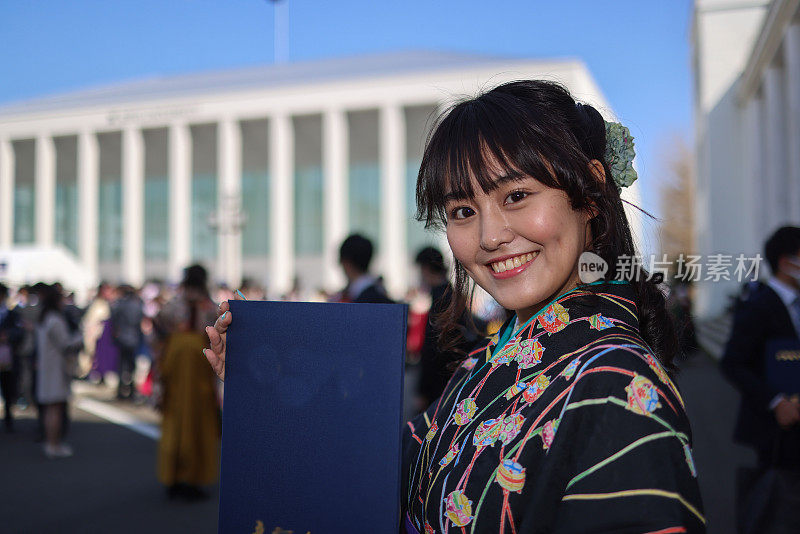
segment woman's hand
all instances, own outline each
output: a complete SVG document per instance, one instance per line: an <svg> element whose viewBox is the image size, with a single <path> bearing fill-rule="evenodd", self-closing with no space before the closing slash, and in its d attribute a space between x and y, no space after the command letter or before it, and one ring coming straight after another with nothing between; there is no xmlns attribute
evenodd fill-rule
<svg viewBox="0 0 800 534"><path fill-rule="evenodd" d="M226 337L226 331L232 321L232 317L228 300L223 302L219 305L217 318L213 326L207 326L205 329L210 341L210 348L203 349L203 353L220 379L224 381L225 375ZM234 295L234 300L245 300L238 290Z"/></svg>

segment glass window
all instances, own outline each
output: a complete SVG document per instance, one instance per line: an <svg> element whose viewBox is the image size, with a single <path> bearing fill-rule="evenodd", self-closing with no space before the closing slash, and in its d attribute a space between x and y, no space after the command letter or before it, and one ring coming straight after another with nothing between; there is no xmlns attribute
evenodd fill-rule
<svg viewBox="0 0 800 534"><path fill-rule="evenodd" d="M242 208L246 217L246 221L242 231L242 239L243 255L251 257L264 257L269 254L270 242L270 183L268 150L269 144L268 129L268 121L264 120L242 122Z"/></svg>
<svg viewBox="0 0 800 534"><path fill-rule="evenodd" d="M77 137L71 136L69 137L58 137L54 139L56 163L56 194L55 217L55 242L64 246L76 254L78 253L78 198L77 175Z"/></svg>
<svg viewBox="0 0 800 534"><path fill-rule="evenodd" d="M122 250L122 194L121 171L122 152L121 145L121 132L97 135L100 154L100 165L98 191L98 259L102 262L121 262Z"/></svg>
<svg viewBox="0 0 800 534"><path fill-rule="evenodd" d="M144 245L145 261L156 260L164 260L168 259L169 243L169 190L168 167L168 130L164 129L144 130L145 162L144 191Z"/></svg>
<svg viewBox="0 0 800 534"><path fill-rule="evenodd" d="M320 115L293 117L295 143L294 204L294 227L295 251L298 256L320 255L323 250L323 195L322 150L322 119Z"/></svg>
<svg viewBox="0 0 800 534"><path fill-rule="evenodd" d="M15 159L14 178L14 210L13 239L15 244L24 244L33 243L35 239L35 140L26 140L22 141L14 141L12 145Z"/></svg>
<svg viewBox="0 0 800 534"><path fill-rule="evenodd" d="M422 248L429 245L438 246L434 231L425 229L424 222L416 221L416 182L424 150L424 145L430 128L435 118L436 108L433 104L429 106L415 106L405 108L406 136L406 190L407 220L407 250L412 261L417 252Z"/></svg>
<svg viewBox="0 0 800 534"><path fill-rule="evenodd" d="M217 251L217 231L212 225L212 217L218 212L217 194L217 134L216 125L191 126L192 139L192 256L194 261L212 261L216 259Z"/></svg>
<svg viewBox="0 0 800 534"><path fill-rule="evenodd" d="M359 233L371 239L373 243L379 246L381 234L381 179L379 157L379 110L366 110L347 113L349 137L348 148L349 158L348 181L348 217L350 233Z"/></svg>

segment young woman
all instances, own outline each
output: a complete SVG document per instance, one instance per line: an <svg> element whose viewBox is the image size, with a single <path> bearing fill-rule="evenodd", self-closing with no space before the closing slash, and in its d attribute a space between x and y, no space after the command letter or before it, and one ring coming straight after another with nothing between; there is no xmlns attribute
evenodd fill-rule
<svg viewBox="0 0 800 534"><path fill-rule="evenodd" d="M70 457L73 453L72 448L62 441L64 428L63 426L67 402L71 394L71 384L72 372L67 357L67 352L82 347L82 336L79 332L71 333L63 312L63 295L56 286L44 286L40 293L40 316L36 331L37 353L36 397L44 412L45 443L42 449L48 458Z"/></svg>
<svg viewBox="0 0 800 534"><path fill-rule="evenodd" d="M456 263L455 297L442 319L444 342L457 342L450 335L468 300L471 279L513 314L489 343L465 357L440 398L408 426L404 441L402 507L407 532L592 532L701 532L705 530L691 447L690 428L679 393L667 373L676 349L675 335L657 284L641 269L617 269L636 253L618 190L632 181L632 143L621 125L608 126L593 107L575 102L565 88L543 80L508 83L453 107L439 122L428 140L417 184L418 214L430 226L444 226ZM218 375L224 376L224 333L232 318L225 302L214 328L208 328L212 348L204 351ZM587 284L580 280L580 258L590 251L609 265L603 278Z"/></svg>

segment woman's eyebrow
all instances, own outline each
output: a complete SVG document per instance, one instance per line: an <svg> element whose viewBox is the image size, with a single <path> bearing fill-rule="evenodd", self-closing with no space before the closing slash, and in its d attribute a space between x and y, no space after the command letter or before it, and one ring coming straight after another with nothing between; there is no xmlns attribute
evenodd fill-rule
<svg viewBox="0 0 800 534"><path fill-rule="evenodd" d="M515 171L510 171L496 177L493 181L496 187L498 187L512 181L519 181L526 176L524 173Z"/></svg>
<svg viewBox="0 0 800 534"><path fill-rule="evenodd" d="M459 201L468 199L470 197L463 191L453 191L444 195L444 203L451 201Z"/></svg>
<svg viewBox="0 0 800 534"><path fill-rule="evenodd" d="M491 182L492 186L488 190L495 190L509 182L516 182L527 177L523 172L510 171L493 178ZM471 197L466 192L462 190L452 191L444 195L444 203L451 201L460 201L469 199Z"/></svg>

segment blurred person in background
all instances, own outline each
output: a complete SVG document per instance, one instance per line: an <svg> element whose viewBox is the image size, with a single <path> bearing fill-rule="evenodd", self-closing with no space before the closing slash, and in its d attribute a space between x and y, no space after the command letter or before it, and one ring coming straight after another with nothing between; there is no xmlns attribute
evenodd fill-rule
<svg viewBox="0 0 800 534"><path fill-rule="evenodd" d="M754 449L757 456L757 468L740 472L737 479L742 532L800 532L800 456L800 370L789 375L783 370L783 385L778 385L769 370L771 360L778 356L771 353L770 346L776 343L791 342L800 354L800 228L787 226L777 230L765 243L765 255L773 276L765 283L749 286L747 293L737 304L732 330L721 361L721 370L742 394L734 436L735 440Z"/></svg>
<svg viewBox="0 0 800 534"><path fill-rule="evenodd" d="M38 320L37 316L35 288L26 285L19 288L16 297L16 305L14 309L18 315L23 329L21 338L17 347L18 381L18 404L20 408L25 409L30 405L36 405L34 391L35 387L34 380L35 352L35 326Z"/></svg>
<svg viewBox="0 0 800 534"><path fill-rule="evenodd" d="M215 374L200 355L205 345L204 326L214 323L216 307L209 297L206 271L201 265L193 265L185 269L178 295L166 304L155 320L156 329L164 336L163 348L157 361L157 368L162 390L162 429L158 455L158 478L167 488L167 497L196 500L208 497L202 487L216 482L219 466L220 420Z"/></svg>
<svg viewBox="0 0 800 534"><path fill-rule="evenodd" d="M23 335L22 323L16 310L7 308L9 291L6 285L0 283L0 391L4 405L4 424L6 432L12 432L14 424L12 409L13 405L16 401L18 389L18 367L17 347Z"/></svg>
<svg viewBox="0 0 800 534"><path fill-rule="evenodd" d="M75 296L74 292L67 293L60 281L53 284L57 291L61 294L64 301L63 312L71 331L78 331L81 327L81 323L85 310L79 307L75 302Z"/></svg>
<svg viewBox="0 0 800 534"><path fill-rule="evenodd" d="M101 282L97 289L96 295L87 308L82 320L82 329L84 333L84 347L82 352L79 356L79 372L81 377L88 376L91 370L95 355L98 341L102 334L105 322L110 316L110 306L109 302L111 295L111 287L105 282Z"/></svg>
<svg viewBox="0 0 800 534"><path fill-rule="evenodd" d="M104 286L92 306L97 305L96 319L101 322L99 336L95 344L93 361L89 376L92 380L101 384L105 382L105 375L110 372L118 373L119 367L119 351L114 340L114 327L111 315L111 310L116 298L116 289L110 286Z"/></svg>
<svg viewBox="0 0 800 534"><path fill-rule="evenodd" d="M339 302L368 303L392 303L378 277L371 275L369 269L373 253L373 243L367 238L358 234L352 234L345 239L340 248L340 264L347 280L347 285L338 297Z"/></svg>
<svg viewBox="0 0 800 534"><path fill-rule="evenodd" d="M129 285L121 285L118 289L119 297L111 307L111 319L113 327L113 338L119 354L119 378L117 392L117 399L124 400L129 400L133 398L135 393L134 376L136 355L143 341L143 335L141 326L144 316L143 308L144 304L134 288Z"/></svg>
<svg viewBox="0 0 800 534"><path fill-rule="evenodd" d="M698 346L696 338L695 328L692 313L691 287L688 281L676 280L670 288L667 304L668 309L673 317L678 331L679 342L682 355L685 357Z"/></svg>
<svg viewBox="0 0 800 534"><path fill-rule="evenodd" d="M266 291L263 287L252 280L247 278L245 278L242 282L239 290L247 300L264 300L266 297ZM228 299L219 299L223 301ZM231 299L232 295L230 295Z"/></svg>
<svg viewBox="0 0 800 534"><path fill-rule="evenodd" d="M22 373L20 380L21 393L28 399L28 404L32 404L36 407L37 417L37 432L35 441L43 442L45 438L45 430L44 411L38 400L37 389L38 364L37 329L41 314L41 297L50 287L41 281L27 288L23 304L21 299L19 306L24 332L19 353L19 357Z"/></svg>
<svg viewBox="0 0 800 534"><path fill-rule="evenodd" d="M447 276L448 271L441 253L433 247L426 247L419 251L415 259L415 263L419 268L422 288L430 293L431 303L426 322L424 337L420 353L420 376L417 389L418 395L418 410L424 410L433 401L440 396L453 372L448 367L458 356L454 354L441 352L438 347L439 331L436 326L437 320L443 311L449 307L452 297L452 288Z"/></svg>
<svg viewBox="0 0 800 534"><path fill-rule="evenodd" d="M62 442L63 422L70 392L71 371L68 367L67 353L82 345L82 336L79 332L71 334L63 310L63 295L53 286L46 286L39 294L40 315L36 333L37 339L37 374L36 383L37 399L43 410L44 415L45 437L44 454L50 458L67 457L72 455L72 447Z"/></svg>
<svg viewBox="0 0 800 534"><path fill-rule="evenodd" d="M424 339L421 350L420 368L420 378L418 384L418 405L420 411L424 410L441 395L454 370L453 363L459 361L485 333L485 325L465 312L458 321L459 327L459 341L455 346L444 347L440 340L441 330L439 326L442 314L451 306L453 289L448 277L448 268L440 251L432 247L425 247L416 255L415 262L419 268L422 287L430 293L431 304L426 323Z"/></svg>

